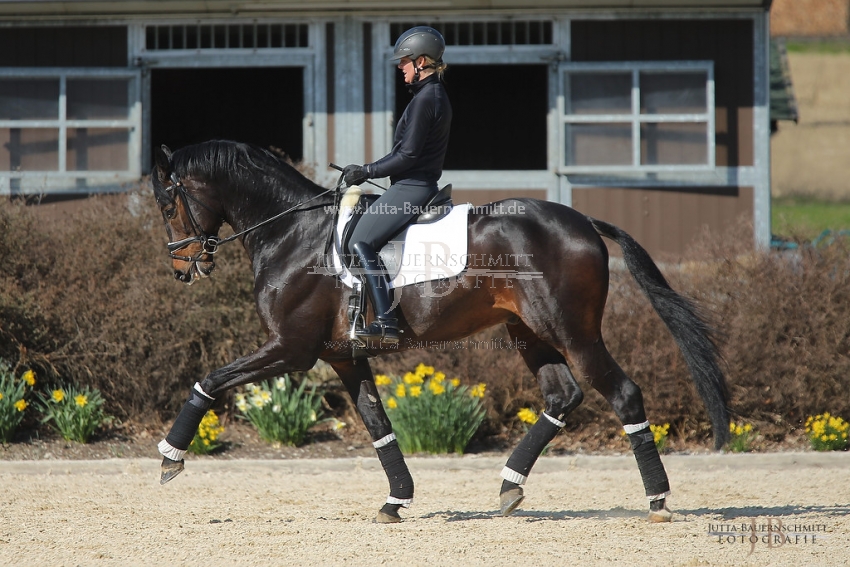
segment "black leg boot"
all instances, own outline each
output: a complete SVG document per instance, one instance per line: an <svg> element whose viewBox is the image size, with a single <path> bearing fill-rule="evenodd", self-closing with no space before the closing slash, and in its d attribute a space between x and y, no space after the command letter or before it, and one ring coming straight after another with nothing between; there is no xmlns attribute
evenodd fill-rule
<svg viewBox="0 0 850 567"><path fill-rule="evenodd" d="M377 317L369 326L364 329L356 331L356 337L366 340L378 340L388 343L398 343L399 337L398 323L395 311L392 307L392 297L386 270L379 256L372 247L362 241L354 244L352 248L359 260L361 269L359 274Z"/></svg>

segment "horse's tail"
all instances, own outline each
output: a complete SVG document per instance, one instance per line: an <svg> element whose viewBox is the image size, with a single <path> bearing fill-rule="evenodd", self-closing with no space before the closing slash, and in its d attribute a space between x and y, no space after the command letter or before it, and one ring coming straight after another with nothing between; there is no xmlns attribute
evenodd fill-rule
<svg viewBox="0 0 850 567"><path fill-rule="evenodd" d="M672 289L647 252L628 234L620 228L593 218L587 217L599 234L614 241L621 247L626 265L639 286L670 331L683 354L698 392L705 404L711 421L716 450L722 448L729 439L729 415L727 405L728 393L724 376L719 364L719 353L713 338L713 330L701 316L696 306L688 299L678 294Z"/></svg>

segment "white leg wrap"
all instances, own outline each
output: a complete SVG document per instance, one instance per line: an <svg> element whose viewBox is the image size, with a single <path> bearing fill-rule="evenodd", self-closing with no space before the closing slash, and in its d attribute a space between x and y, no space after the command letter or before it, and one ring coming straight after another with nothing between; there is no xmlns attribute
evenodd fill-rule
<svg viewBox="0 0 850 567"><path fill-rule="evenodd" d="M182 450L175 448L168 443L164 438L158 445L158 450L163 456L175 461L180 461L184 456L187 450Z"/></svg>
<svg viewBox="0 0 850 567"><path fill-rule="evenodd" d="M385 446L396 439L396 435L393 433L391 433L386 436L378 440L373 442L373 448L377 449Z"/></svg>
<svg viewBox="0 0 850 567"><path fill-rule="evenodd" d="M648 420L642 423L631 425L624 425L623 427L626 434L632 434L645 429L650 426L650 422Z"/></svg>
<svg viewBox="0 0 850 567"><path fill-rule="evenodd" d="M665 492L660 494L649 496L647 497L650 502L651 502L664 499L670 496L671 492L672 491L667 491Z"/></svg>
<svg viewBox="0 0 850 567"><path fill-rule="evenodd" d="M206 398L210 400L216 399L204 392L201 386L197 381L194 386L194 390Z"/></svg>
<svg viewBox="0 0 850 567"><path fill-rule="evenodd" d="M512 482L516 484L521 485L525 484L527 477L505 466L501 472L501 477L507 481Z"/></svg>
<svg viewBox="0 0 850 567"><path fill-rule="evenodd" d="M409 508L413 500L412 498L408 499L401 499L390 496L388 496L387 501L388 504L400 505L405 508Z"/></svg>
<svg viewBox="0 0 850 567"><path fill-rule="evenodd" d="M560 428L561 428L565 427L566 423L559 420L549 415L549 414L544 411L542 415L546 418L553 424Z"/></svg>

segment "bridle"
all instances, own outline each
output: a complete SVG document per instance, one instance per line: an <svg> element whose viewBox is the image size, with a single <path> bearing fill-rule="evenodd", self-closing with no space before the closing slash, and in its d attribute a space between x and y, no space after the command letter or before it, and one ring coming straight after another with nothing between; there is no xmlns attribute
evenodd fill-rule
<svg viewBox="0 0 850 567"><path fill-rule="evenodd" d="M232 241L256 229L273 222L289 213L310 210L308 209L298 209L303 205L315 200L329 193L335 192L334 205L338 205L339 195L339 190L343 183L343 176L341 175L335 187L329 189L295 205L284 211L226 238L221 238L216 235L207 234L202 228L189 207L189 199L216 215L212 208L188 193L182 181L176 173L172 172L170 176L171 184L164 189L174 203L176 194L181 199L195 234L189 237L176 241L167 242L168 253L172 259L190 262L203 262L205 256L214 256L221 245ZM176 253L194 242L200 242L201 249L195 256L187 256Z"/></svg>

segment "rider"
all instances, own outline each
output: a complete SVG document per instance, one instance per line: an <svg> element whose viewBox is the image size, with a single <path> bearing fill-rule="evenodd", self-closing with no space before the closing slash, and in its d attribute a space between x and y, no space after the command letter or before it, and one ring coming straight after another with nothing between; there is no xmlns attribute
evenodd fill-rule
<svg viewBox="0 0 850 567"><path fill-rule="evenodd" d="M443 36L432 27L418 26L404 32L396 41L391 61L398 60L398 65L413 96L397 124L393 148L387 156L366 165L349 165L344 168L344 178L347 185L358 185L371 178L390 177L391 186L363 215L350 238L348 253L355 256L362 271L361 277L376 314L376 319L367 328L357 331L357 336L366 339L379 339L391 343L398 342L398 321L392 301L388 275L377 252L418 213L438 191L437 183L441 175L449 137L452 109L442 81L446 64L441 60L446 46Z"/></svg>

